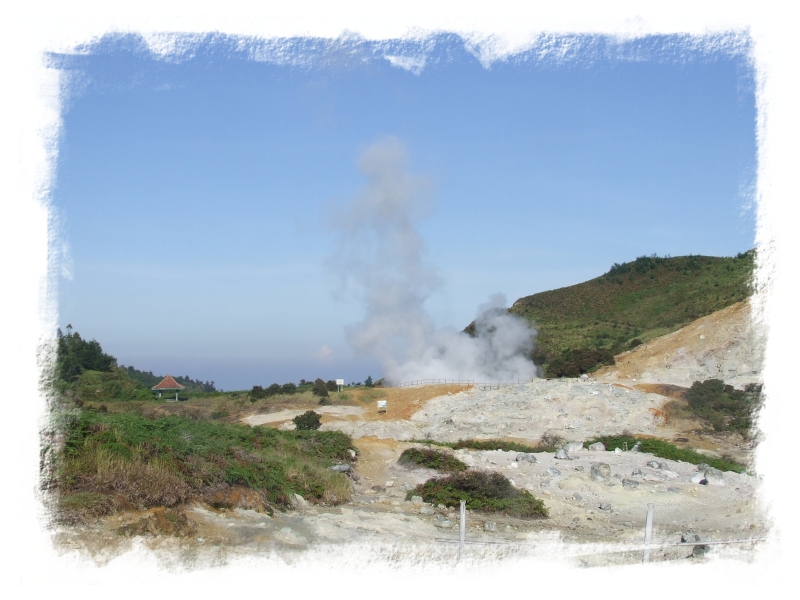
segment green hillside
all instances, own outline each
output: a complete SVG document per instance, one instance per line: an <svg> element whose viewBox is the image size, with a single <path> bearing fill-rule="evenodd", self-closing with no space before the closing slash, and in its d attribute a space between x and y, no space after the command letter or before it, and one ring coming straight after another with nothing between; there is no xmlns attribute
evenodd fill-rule
<svg viewBox="0 0 800 600"><path fill-rule="evenodd" d="M751 251L732 257L687 256L677 257L640 257L631 262L615 265L604 275L583 283L521 298L509 309L511 313L524 317L538 329L537 347L533 354L534 361L544 368L546 376L576 376L603 364L613 364L613 355L656 337L672 332L699 318L743 300L750 295L755 252Z"/></svg>

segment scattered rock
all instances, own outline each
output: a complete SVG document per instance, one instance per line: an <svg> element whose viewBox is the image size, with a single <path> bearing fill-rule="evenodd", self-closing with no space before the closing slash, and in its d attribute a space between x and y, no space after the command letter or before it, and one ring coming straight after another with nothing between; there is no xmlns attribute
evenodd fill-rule
<svg viewBox="0 0 800 600"><path fill-rule="evenodd" d="M343 473L348 472L351 468L349 464L338 464L327 468L330 470Z"/></svg>
<svg viewBox="0 0 800 600"><path fill-rule="evenodd" d="M665 471L668 470L668 466L666 462L658 462L658 468Z"/></svg>
<svg viewBox="0 0 800 600"><path fill-rule="evenodd" d="M599 481L607 481L611 476L611 471L610 466L606 463L595 463L591 465L590 474L592 480Z"/></svg>
<svg viewBox="0 0 800 600"><path fill-rule="evenodd" d="M552 476L556 476L561 475L561 471L553 467L549 467L547 470L547 473Z"/></svg>
<svg viewBox="0 0 800 600"><path fill-rule="evenodd" d="M606 449L603 443L601 442L596 442L588 446L588 450L593 451L605 451Z"/></svg>
<svg viewBox="0 0 800 600"><path fill-rule="evenodd" d="M576 501L582 501L583 499L583 498L579 493L575 492L574 494L573 492L573 499Z"/></svg>
<svg viewBox="0 0 800 600"><path fill-rule="evenodd" d="M276 538L285 543L292 545L303 545L307 543L307 539L298 534L289 527L284 527L276 534Z"/></svg>
<svg viewBox="0 0 800 600"><path fill-rule="evenodd" d="M668 487L667 490L667 492L672 493L680 493L680 488L676 487Z"/></svg>
<svg viewBox="0 0 800 600"><path fill-rule="evenodd" d="M565 460L569 460L570 458L566 450L562 448L556 451L555 456L556 459Z"/></svg>
<svg viewBox="0 0 800 600"><path fill-rule="evenodd" d="M436 527L443 528L453 528L454 523L441 514L436 514L436 520L434 524Z"/></svg>
<svg viewBox="0 0 800 600"><path fill-rule="evenodd" d="M711 468L710 465L709 465L705 463L699 463L701 464L697 465L697 470L700 471L704 472L706 470Z"/></svg>
<svg viewBox="0 0 800 600"><path fill-rule="evenodd" d="M704 473L705 480L710 484L720 486L725 486L725 481L723 472L717 469L709 467Z"/></svg>
<svg viewBox="0 0 800 600"><path fill-rule="evenodd" d="M494 522L490 522L486 521L488 522L484 522L484 531L491 532L495 532L496 530L496 523Z"/></svg>
<svg viewBox="0 0 800 600"><path fill-rule="evenodd" d="M637 441L634 446L629 450L632 452L639 452L639 448L641 444L641 442Z"/></svg>
<svg viewBox="0 0 800 600"><path fill-rule="evenodd" d="M618 454L623 452L622 451L619 447L618 448L617 446L614 450L614 452Z"/></svg>
<svg viewBox="0 0 800 600"><path fill-rule="evenodd" d="M401 485L401 489L405 491L408 491L414 488L415 487L407 483L404 483Z"/></svg>
<svg viewBox="0 0 800 600"><path fill-rule="evenodd" d="M708 545L703 544L693 545L692 557L700 557L706 554L710 548ZM681 537L681 543L702 542L708 540L702 539L700 535L694 534L683 534Z"/></svg>
<svg viewBox="0 0 800 600"><path fill-rule="evenodd" d="M385 490L386 489L382 486L376 484L376 485L371 486L371 488L370 489L375 492L384 492Z"/></svg>
<svg viewBox="0 0 800 600"><path fill-rule="evenodd" d="M632 471L631 476L642 476L642 471L641 469L637 467Z"/></svg>
<svg viewBox="0 0 800 600"><path fill-rule="evenodd" d="M575 467L575 471L582 472L586 471L585 470L583 466L581 465Z"/></svg>
<svg viewBox="0 0 800 600"><path fill-rule="evenodd" d="M292 498L292 504L296 509L301 510L306 510L312 507L302 496L298 494L294 494Z"/></svg>
<svg viewBox="0 0 800 600"><path fill-rule="evenodd" d="M524 462L537 463L538 461L533 453L517 453L515 460L518 462Z"/></svg>
<svg viewBox="0 0 800 600"><path fill-rule="evenodd" d="M693 474L691 478L691 483L700 484L706 481L705 478L705 473L703 472L699 472L694 474Z"/></svg>
<svg viewBox="0 0 800 600"><path fill-rule="evenodd" d="M567 453L571 453L579 451L583 449L583 442L568 442L563 448Z"/></svg>
<svg viewBox="0 0 800 600"><path fill-rule="evenodd" d="M393 487L395 482L392 480L390 480L385 482L385 487L388 488Z"/></svg>
<svg viewBox="0 0 800 600"><path fill-rule="evenodd" d="M346 473L353 481L358 481L360 480L360 476L355 470L352 469Z"/></svg>
<svg viewBox="0 0 800 600"><path fill-rule="evenodd" d="M422 514L427 515L431 515L435 514L435 510L432 508L427 506L423 506L419 509L419 513Z"/></svg>
<svg viewBox="0 0 800 600"><path fill-rule="evenodd" d="M296 429L296 425L294 422L290 421L285 423L284 423L278 427L279 430L284 431L291 431Z"/></svg>
<svg viewBox="0 0 800 600"><path fill-rule="evenodd" d="M638 488L639 484L639 482L631 479L625 478L622 481L622 487L635 488L633 489Z"/></svg>
<svg viewBox="0 0 800 600"><path fill-rule="evenodd" d="M611 504L608 502L601 502L598 506L599 509L604 510L606 511L611 510Z"/></svg>
<svg viewBox="0 0 800 600"><path fill-rule="evenodd" d="M646 464L646 466L656 469L660 468L659 467L659 463L656 461L648 461Z"/></svg>
<svg viewBox="0 0 800 600"><path fill-rule="evenodd" d="M357 452L353 449L348 449L348 452L351 458L355 459L357 454L355 453Z"/></svg>
<svg viewBox="0 0 800 600"><path fill-rule="evenodd" d="M422 505L423 503L423 499L421 496L415 495L411 497L411 503L415 505Z"/></svg>

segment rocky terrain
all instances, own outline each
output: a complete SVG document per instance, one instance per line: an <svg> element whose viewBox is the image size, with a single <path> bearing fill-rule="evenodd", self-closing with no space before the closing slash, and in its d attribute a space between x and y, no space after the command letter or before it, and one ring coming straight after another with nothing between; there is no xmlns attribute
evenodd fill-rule
<svg viewBox="0 0 800 600"><path fill-rule="evenodd" d="M603 367L592 375L593 379L604 382L672 384L689 387L692 382L715 378L720 379L735 387L741 388L746 384L759 382L764 355L765 339L763 332L758 326L749 300L735 304L697 320L677 331L657 338L632 350L615 357L616 364L612 367Z"/></svg>
<svg viewBox="0 0 800 600"><path fill-rule="evenodd" d="M269 515L241 509L215 510L202 505L187 509L183 538L156 536L147 543L181 556L196 557L204 552L228 557L258 551L290 556L296 550L337 563L369 547L372 559L454 562L457 550L458 518L455 510L426 505L420 499L406 500L407 492L437 473L428 469L403 467L396 462L404 449L420 445L410 440L506 439L534 445L546 434L556 434L568 442L582 442L597 436L627 432L683 441L714 456L725 450L723 441L665 423L662 409L669 386L689 386L693 380L717 377L738 386L758 380L764 345L749 325L749 305L742 302L617 357L618 365L580 379L542 380L492 389L426 388L387 391L388 412L379 415L373 406L319 406L324 429L338 429L352 436L358 454L353 481L353 501L340 507L313 506L296 496L294 510ZM583 566L641 561L644 522L648 504L654 504L654 561L727 554L747 557L754 545L677 545L683 540L717 541L762 538L769 531L758 503L759 480L756 474L723 473L638 452L614 448L586 450L579 444L566 445L567 458L557 458L552 451L523 456L516 452L459 450L453 453L471 468L504 473L515 485L543 499L550 515L546 519L524 520L476 512L467 514L468 560L545 555L557 549L561 556ZM92 553L97 561L107 560L96 548L131 543L119 531L159 531L159 515L152 511L115 516L95 525L75 527L58 533L62 547ZM309 408L297 406L245 417L244 423L292 428L291 419Z"/></svg>

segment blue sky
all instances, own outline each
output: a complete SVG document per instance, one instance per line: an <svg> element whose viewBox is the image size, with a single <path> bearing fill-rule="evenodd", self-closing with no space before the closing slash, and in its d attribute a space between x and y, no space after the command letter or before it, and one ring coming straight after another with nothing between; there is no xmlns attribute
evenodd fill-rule
<svg viewBox="0 0 800 600"><path fill-rule="evenodd" d="M443 36L418 44L323 43L295 40L288 44L290 64L253 61L252 45L230 38L208 37L181 61L154 58L136 36L106 39L80 55L52 56L53 65L70 75L54 200L70 247L72 278L59 282L59 322L97 340L122 363L157 372L211 379L226 390L319 377L360 381L381 371L371 358L352 355L343 328L364 316L360 298L345 288L331 263L337 237L330 210L354 196L365 181L355 162L368 145L390 134L405 143L413 172L429 180L435 209L417 225L443 285L426 302L436 325L463 328L491 293L504 292L509 303L524 295L578 283L645 253L729 255L754 247L754 215L749 206L756 162L753 76L743 55L659 51L675 42L661 37L608 50L608 42L598 38L561 64L537 61L533 51L484 68L457 37ZM392 65L385 55L425 57L424 68L416 73Z"/></svg>

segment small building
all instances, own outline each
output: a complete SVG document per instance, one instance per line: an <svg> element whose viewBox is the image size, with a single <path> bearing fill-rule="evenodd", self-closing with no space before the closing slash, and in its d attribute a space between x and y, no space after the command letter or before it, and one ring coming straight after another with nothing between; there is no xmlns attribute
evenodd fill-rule
<svg viewBox="0 0 800 600"><path fill-rule="evenodd" d="M157 391L160 399L163 391L175 391L175 401L178 401L178 392L186 387L177 382L171 375L168 375L163 378L161 382L151 388L153 391Z"/></svg>

